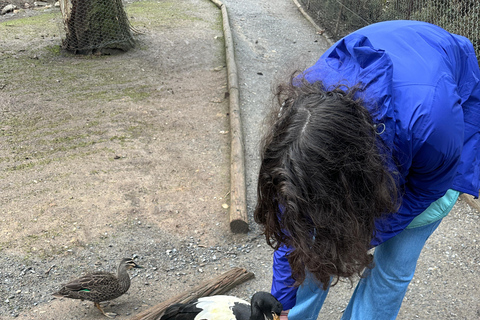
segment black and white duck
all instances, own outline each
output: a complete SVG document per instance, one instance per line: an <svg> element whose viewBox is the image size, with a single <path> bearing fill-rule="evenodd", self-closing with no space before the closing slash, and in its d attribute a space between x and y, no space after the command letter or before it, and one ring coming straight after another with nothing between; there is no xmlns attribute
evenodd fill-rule
<svg viewBox="0 0 480 320"><path fill-rule="evenodd" d="M111 313L105 313L99 303L117 298L127 292L130 286L130 278L127 270L134 268L143 268L129 258L125 258L121 260L117 270L117 274L105 272L96 272L87 274L79 278L62 285L61 289L53 294L54 296L61 297L92 301L99 310L107 317L112 317L117 314Z"/></svg>
<svg viewBox="0 0 480 320"><path fill-rule="evenodd" d="M231 296L220 295L203 297L186 304L174 304L166 309L160 320L253 320L278 320L282 309L282 304L274 297L270 293L264 292L257 292L252 297L250 303L241 299Z"/></svg>

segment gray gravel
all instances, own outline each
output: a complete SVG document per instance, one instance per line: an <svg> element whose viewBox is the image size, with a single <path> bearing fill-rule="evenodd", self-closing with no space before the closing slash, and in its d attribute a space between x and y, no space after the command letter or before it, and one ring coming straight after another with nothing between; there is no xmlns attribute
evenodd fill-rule
<svg viewBox="0 0 480 320"><path fill-rule="evenodd" d="M98 243L90 244L70 250L69 254L43 260L36 258L29 259L6 255L0 257L1 268L0 273L0 318L28 318L30 314L48 307L47 302L57 299L50 294L58 289L59 284L66 282L76 275L96 270L101 271L115 271L119 261L113 261L112 257L134 256L143 269L135 269L131 272L132 284L127 294L114 301L116 313L126 317L168 298L173 294L178 294L197 284L200 279L208 279L231 268L241 266L254 273L259 279L266 279L266 274L270 271L269 256L264 254L269 251L261 237L253 235L238 237L228 237L221 239L213 246L203 245L202 240L203 234L199 233L184 239L165 233L150 225L141 223L132 225L116 231L114 235L107 235ZM258 289L253 280L246 285L236 294L247 300ZM92 315L87 312L84 316L62 315L61 319L84 319ZM76 301L79 308L94 307L92 303Z"/></svg>

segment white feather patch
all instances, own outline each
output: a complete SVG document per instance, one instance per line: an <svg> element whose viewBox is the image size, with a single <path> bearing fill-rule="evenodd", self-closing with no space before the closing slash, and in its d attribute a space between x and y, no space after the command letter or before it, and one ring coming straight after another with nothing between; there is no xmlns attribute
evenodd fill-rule
<svg viewBox="0 0 480 320"><path fill-rule="evenodd" d="M195 318L195 320L235 320L235 316L233 313L232 309L235 303L241 303L249 306L249 303L241 299L230 296L218 295L216 296L203 297L198 299L197 307L202 310Z"/></svg>

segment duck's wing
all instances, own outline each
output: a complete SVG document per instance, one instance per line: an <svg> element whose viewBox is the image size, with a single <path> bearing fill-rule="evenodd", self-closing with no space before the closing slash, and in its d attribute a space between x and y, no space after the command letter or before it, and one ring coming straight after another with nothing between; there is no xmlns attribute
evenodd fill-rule
<svg viewBox="0 0 480 320"><path fill-rule="evenodd" d="M107 286L111 286L111 284L117 280L116 276L110 273L104 272L97 272L88 274L77 279L73 280L63 286L68 290L73 291L80 291L95 290L102 287Z"/></svg>
<svg viewBox="0 0 480 320"><path fill-rule="evenodd" d="M165 311L160 320L192 320L203 310L196 307L196 303L197 305L197 300L193 301L193 302L185 304L174 304L168 307Z"/></svg>

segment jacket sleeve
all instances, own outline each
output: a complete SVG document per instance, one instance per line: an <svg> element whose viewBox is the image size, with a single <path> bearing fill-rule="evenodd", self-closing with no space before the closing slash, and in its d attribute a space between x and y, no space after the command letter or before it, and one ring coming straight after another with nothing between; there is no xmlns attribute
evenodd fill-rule
<svg viewBox="0 0 480 320"><path fill-rule="evenodd" d="M289 265L287 257L288 253L291 249L284 245L274 252L273 261L273 275L271 291L272 295L278 299L282 304L284 310L289 310L295 305L296 301L296 296L297 288L292 285L296 282L292 277L290 265Z"/></svg>
<svg viewBox="0 0 480 320"><path fill-rule="evenodd" d="M456 175L463 146L464 124L461 100L458 94L456 85L449 76L443 76L438 82L434 90L424 95L416 88L417 96L422 96L423 101L414 108L413 115L403 129L404 135L397 146L401 149L400 166L403 166L404 178L402 201L399 211L376 222L377 233L371 244L375 246L391 238L406 228L414 218L426 210L429 205L443 196L451 186ZM410 97L412 92L404 92Z"/></svg>

